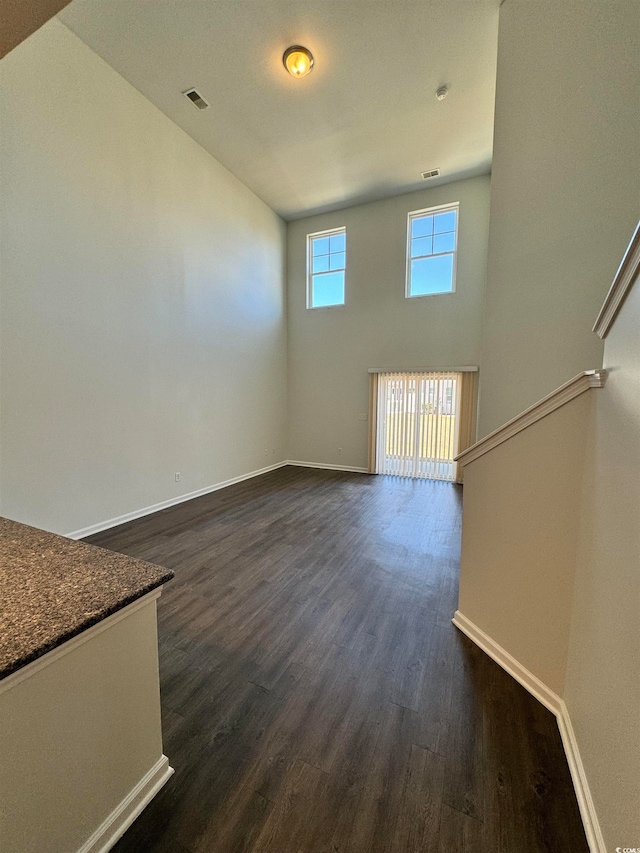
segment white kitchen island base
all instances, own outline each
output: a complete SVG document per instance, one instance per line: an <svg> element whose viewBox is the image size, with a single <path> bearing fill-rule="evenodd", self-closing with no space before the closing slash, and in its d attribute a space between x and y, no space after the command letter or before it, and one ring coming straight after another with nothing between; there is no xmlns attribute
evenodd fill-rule
<svg viewBox="0 0 640 853"><path fill-rule="evenodd" d="M162 589L157 588L0 681L0 851L10 853L106 853L174 772L162 752L158 658L156 601Z"/></svg>

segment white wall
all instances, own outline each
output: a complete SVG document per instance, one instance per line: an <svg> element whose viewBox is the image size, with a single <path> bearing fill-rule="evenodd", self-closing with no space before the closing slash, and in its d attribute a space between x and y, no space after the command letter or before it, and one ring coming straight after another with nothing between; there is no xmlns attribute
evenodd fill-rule
<svg viewBox="0 0 640 853"><path fill-rule="evenodd" d="M262 202L55 19L2 59L0 244L1 248L1 514L63 534L257 469L285 458L286 344L284 293L284 223Z"/></svg>
<svg viewBox="0 0 640 853"><path fill-rule="evenodd" d="M604 361L608 374L605 386L585 393L466 466L459 611L565 701L607 851L632 846L637 835L640 794L638 763L640 739L640 635L638 628L640 597L640 282L635 282L605 342Z"/></svg>
<svg viewBox="0 0 640 853"><path fill-rule="evenodd" d="M605 385L570 402L466 466L459 610L464 615L565 701L607 851L629 847L637 836L640 795L638 764L640 741L640 634L638 630L640 591L640 281L636 280L609 332L604 345Z"/></svg>
<svg viewBox="0 0 640 853"><path fill-rule="evenodd" d="M574 590L574 578L587 427L593 400L602 390L596 389L586 392L464 467L463 525L459 603L460 612L506 650L556 694L562 695L565 683Z"/></svg>
<svg viewBox="0 0 640 853"><path fill-rule="evenodd" d="M483 378L480 400L479 435L484 435L583 370L601 366L602 344L590 329L640 213L640 173L637 146L640 111L637 82L640 77L640 4L635 0L506 0L500 14L487 292L482 356Z"/></svg>
<svg viewBox="0 0 640 853"><path fill-rule="evenodd" d="M289 457L294 460L359 467L367 466L367 423L358 418L368 407L368 368L410 368L479 365L480 359L489 205L489 176L483 176L292 222L288 226L289 412ZM456 293L411 299L405 298L407 212L459 200L460 204ZM347 229L346 306L308 310L306 306L306 234L345 225Z"/></svg>
<svg viewBox="0 0 640 853"><path fill-rule="evenodd" d="M640 678L640 632L638 628L640 596L640 281L636 281L605 341L604 364L609 372L605 387L594 395L594 408L587 445L580 530L565 695L608 850L638 844L640 824Z"/></svg>

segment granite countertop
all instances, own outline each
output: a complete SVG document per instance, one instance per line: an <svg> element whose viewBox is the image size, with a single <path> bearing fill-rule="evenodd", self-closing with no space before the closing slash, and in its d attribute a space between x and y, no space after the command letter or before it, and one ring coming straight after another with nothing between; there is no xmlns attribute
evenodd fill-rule
<svg viewBox="0 0 640 853"><path fill-rule="evenodd" d="M172 578L174 574L171 570L120 554L72 540L0 517L0 679L4 678L119 610Z"/></svg>

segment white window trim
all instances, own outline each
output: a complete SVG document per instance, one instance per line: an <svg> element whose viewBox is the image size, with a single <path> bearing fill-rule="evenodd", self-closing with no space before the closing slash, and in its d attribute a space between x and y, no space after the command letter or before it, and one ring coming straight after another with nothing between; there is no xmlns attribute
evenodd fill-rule
<svg viewBox="0 0 640 853"><path fill-rule="evenodd" d="M347 257L347 243L346 239L347 233L346 226L340 226L330 229L311 233L307 235L306 253L306 308L310 310L324 310L340 308L344 308L347 301L347 279L346 275ZM335 235L343 232L345 236L345 266L344 270L345 282L344 291L345 295L344 302L331 305L319 306L312 305L312 292L311 247L313 239Z"/></svg>
<svg viewBox="0 0 640 853"><path fill-rule="evenodd" d="M453 295L456 291L458 245L459 217L459 201L446 204L409 212L407 216L407 239L405 285L405 298L409 299ZM410 293L411 281L411 223L414 218L450 211L456 210L456 225L453 257L452 286L451 290L425 294L414 294ZM453 254L450 252L432 254L424 257L438 257Z"/></svg>

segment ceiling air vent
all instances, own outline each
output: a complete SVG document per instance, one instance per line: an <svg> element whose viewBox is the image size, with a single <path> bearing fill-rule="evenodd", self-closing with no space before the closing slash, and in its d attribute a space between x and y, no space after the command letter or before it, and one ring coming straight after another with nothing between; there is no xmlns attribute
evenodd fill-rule
<svg viewBox="0 0 640 853"><path fill-rule="evenodd" d="M204 110L209 107L209 103L194 89L190 89L182 93L200 110Z"/></svg>
<svg viewBox="0 0 640 853"><path fill-rule="evenodd" d="M440 176L440 168L436 168L431 170L425 171L421 173L421 177L426 180Z"/></svg>

